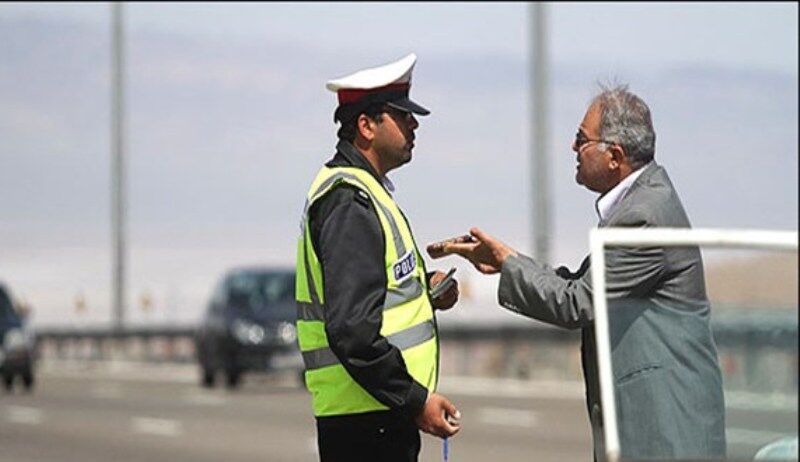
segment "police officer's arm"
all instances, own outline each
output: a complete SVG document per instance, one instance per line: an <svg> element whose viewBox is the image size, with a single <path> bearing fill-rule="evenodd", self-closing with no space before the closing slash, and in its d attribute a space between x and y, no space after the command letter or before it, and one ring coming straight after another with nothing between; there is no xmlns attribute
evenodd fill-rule
<svg viewBox="0 0 800 462"><path fill-rule="evenodd" d="M380 402L411 417L417 415L424 406L428 391L409 375L400 351L381 336L382 310L387 286L384 239L379 220L369 198L354 188L343 185L332 191L314 205L310 212L310 229L312 242L322 264L324 285L326 333L332 350L355 381Z"/></svg>

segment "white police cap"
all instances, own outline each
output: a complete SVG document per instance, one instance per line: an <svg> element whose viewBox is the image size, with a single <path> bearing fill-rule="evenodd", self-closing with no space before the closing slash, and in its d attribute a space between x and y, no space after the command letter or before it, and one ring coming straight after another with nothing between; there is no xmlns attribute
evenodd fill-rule
<svg viewBox="0 0 800 462"><path fill-rule="evenodd" d="M345 121L357 115L371 105L382 103L400 110L421 115L428 115L430 111L409 99L409 94L413 69L417 59L416 54L412 53L401 59L382 66L361 70L349 75L326 82L326 89L337 93L339 105L334 115L334 120Z"/></svg>

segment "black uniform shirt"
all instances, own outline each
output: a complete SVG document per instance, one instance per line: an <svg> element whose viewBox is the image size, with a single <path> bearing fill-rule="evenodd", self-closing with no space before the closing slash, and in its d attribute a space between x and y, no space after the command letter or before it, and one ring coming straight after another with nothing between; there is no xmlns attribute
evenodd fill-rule
<svg viewBox="0 0 800 462"><path fill-rule="evenodd" d="M309 211L309 219L311 240L322 267L325 305L324 313L326 333L332 350L352 378L377 400L391 409L412 418L418 414L427 399L427 390L409 375L400 351L380 335L387 282L385 263L385 240L379 219L371 201L366 193L346 184L335 188L314 204ZM335 156L325 165L329 167L356 167L368 172L381 183L381 179L366 159L350 142L340 139Z"/></svg>

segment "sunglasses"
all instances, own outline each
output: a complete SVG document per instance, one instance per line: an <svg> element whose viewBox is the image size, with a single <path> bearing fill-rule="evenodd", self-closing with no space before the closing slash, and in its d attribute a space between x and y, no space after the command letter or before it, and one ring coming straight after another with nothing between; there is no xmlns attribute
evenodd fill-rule
<svg viewBox="0 0 800 462"><path fill-rule="evenodd" d="M610 145L617 145L618 143L612 141L601 139L588 139L582 131L578 130L575 137L574 144L575 148L580 152L586 144L590 142L603 143Z"/></svg>

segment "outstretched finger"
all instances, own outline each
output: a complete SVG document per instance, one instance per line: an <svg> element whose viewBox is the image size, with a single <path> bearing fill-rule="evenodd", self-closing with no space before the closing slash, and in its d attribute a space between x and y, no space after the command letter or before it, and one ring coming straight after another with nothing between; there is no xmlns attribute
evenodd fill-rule
<svg viewBox="0 0 800 462"><path fill-rule="evenodd" d="M496 241L493 237L476 227L470 229L470 234L481 242L488 244L492 244Z"/></svg>
<svg viewBox="0 0 800 462"><path fill-rule="evenodd" d="M446 254L457 254L462 256L467 257L473 252L477 244L473 243L464 243L460 244L454 243L447 243L442 247L442 251Z"/></svg>

